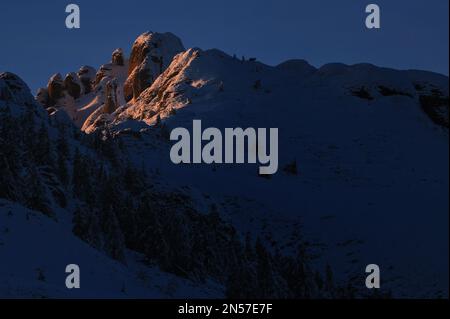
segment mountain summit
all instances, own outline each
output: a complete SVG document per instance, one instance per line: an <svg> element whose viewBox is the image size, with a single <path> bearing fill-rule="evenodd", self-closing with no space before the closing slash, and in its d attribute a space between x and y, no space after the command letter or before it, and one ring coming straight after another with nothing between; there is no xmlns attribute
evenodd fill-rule
<svg viewBox="0 0 450 319"><path fill-rule="evenodd" d="M246 60L230 56L218 50L185 49L180 39L171 33L158 33L146 32L138 37L131 48L131 55L127 59L121 49L114 50L110 63L102 65L96 73L92 67L83 66L77 73L69 73L64 78L57 73L50 79L47 87L39 90L37 99L52 112L63 109L83 131L91 132L99 125L109 122L117 123L128 118L142 120L149 124L154 123L158 117L164 118L197 100L210 100L214 105L226 98L230 98L231 93L237 96L247 95L251 92L270 92L273 96L279 94L290 96L295 100L295 89L283 92L284 88L303 87L310 94L323 87L323 96L338 93L339 97L352 96L372 104L385 97L407 97L426 114L435 123L448 129L448 77L426 71L400 71L378 67L368 64L361 64L350 66L336 63L328 64L316 69L303 60L289 60L275 67L267 66L253 58Z"/></svg>

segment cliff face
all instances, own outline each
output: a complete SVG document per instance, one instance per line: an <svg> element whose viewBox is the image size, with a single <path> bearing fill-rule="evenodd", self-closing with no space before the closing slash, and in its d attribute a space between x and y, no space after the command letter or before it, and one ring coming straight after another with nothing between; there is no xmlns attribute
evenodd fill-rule
<svg viewBox="0 0 450 319"><path fill-rule="evenodd" d="M180 39L170 33L163 33L165 34L147 32L138 37L134 43L131 51L128 69L128 77L125 83L124 92L126 101L139 97L140 93L150 86L164 70L168 67L175 55L185 50Z"/></svg>

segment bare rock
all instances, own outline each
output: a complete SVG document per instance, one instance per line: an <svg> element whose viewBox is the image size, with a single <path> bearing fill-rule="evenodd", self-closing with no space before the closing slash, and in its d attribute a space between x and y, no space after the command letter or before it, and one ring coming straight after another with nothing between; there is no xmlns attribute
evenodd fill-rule
<svg viewBox="0 0 450 319"><path fill-rule="evenodd" d="M83 87L83 93L86 94L90 93L92 90L92 84L96 76L96 71L93 67L89 66L82 66L78 72L77 73L79 79Z"/></svg>
<svg viewBox="0 0 450 319"><path fill-rule="evenodd" d="M51 77L48 83L47 88L48 93L49 97L49 105L51 106L56 104L57 100L58 100L64 96L64 85L63 80L61 74L57 73Z"/></svg>
<svg viewBox="0 0 450 319"><path fill-rule="evenodd" d="M39 103L45 107L49 106L49 97L48 90L45 88L39 88L36 95L36 99Z"/></svg>
<svg viewBox="0 0 450 319"><path fill-rule="evenodd" d="M105 92L105 103L103 108L103 112L109 114L113 113L117 108L118 107L117 90L117 82L115 78L107 82Z"/></svg>
<svg viewBox="0 0 450 319"><path fill-rule="evenodd" d="M173 59L175 55L185 50L181 40L171 33L156 33L146 32L138 37L134 43L130 55L128 71L128 77L124 86L124 92L125 100L128 101L139 96L142 91L149 87L160 74L166 69Z"/></svg>
<svg viewBox="0 0 450 319"><path fill-rule="evenodd" d="M72 73L67 74L64 80L64 87L67 92L71 96L75 99L79 98L81 94L81 88L82 90L81 84L76 73L70 72Z"/></svg>
<svg viewBox="0 0 450 319"><path fill-rule="evenodd" d="M112 55L112 64L122 66L124 66L124 62L125 60L123 52L124 51L120 48L119 48L115 50Z"/></svg>
<svg viewBox="0 0 450 319"><path fill-rule="evenodd" d="M110 64L104 64L106 65L102 65L96 74L94 84L94 89L97 89L97 87L102 80L103 78L108 77L112 69L111 70L112 65Z"/></svg>

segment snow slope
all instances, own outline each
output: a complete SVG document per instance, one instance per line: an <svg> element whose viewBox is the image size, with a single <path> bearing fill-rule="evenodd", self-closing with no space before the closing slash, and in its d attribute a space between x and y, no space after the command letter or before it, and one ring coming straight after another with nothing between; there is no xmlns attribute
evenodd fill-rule
<svg viewBox="0 0 450 319"><path fill-rule="evenodd" d="M161 117L167 130L176 127L192 127L192 119L201 119L203 128L212 127L275 127L279 128L280 171L270 179L259 178L255 165L173 165L168 157L170 144L155 148L150 135L142 134L142 140L128 143L137 164L145 163L150 171L157 169L164 179L175 185L189 187L214 196L219 203L231 198L257 203L234 211L228 217L244 231L259 229L255 220L266 220L271 236L277 238L277 248L285 246L292 229L276 226L279 219L287 226L300 219L320 257L319 264L330 263L341 278L364 275L365 266L374 262L381 267L384 284L392 289L394 296L403 297L448 296L448 129L435 124L421 108L420 96L434 89L447 98L447 122L448 118L448 78L442 75L419 71L398 71L365 64L356 65L330 64L315 70L303 61L288 62L275 68L252 61L237 60L217 50L191 49L175 57L171 66L133 103L119 109L113 122L121 128L132 119L153 123ZM283 167L295 160L300 174L292 176L284 172ZM368 94L359 95L361 89Z"/></svg>
<svg viewBox="0 0 450 319"><path fill-rule="evenodd" d="M375 262L381 269L383 291L390 290L394 297L448 297L448 175L448 77L425 71L400 71L367 64L349 65L334 63L316 69L303 60L290 60L272 68L255 60L239 60L218 50L185 49L174 35L146 33L135 41L130 59L122 57L123 65L115 59L100 69L92 83L92 91L75 99L66 93L52 105L45 105L53 119L65 113L86 133L98 133L107 130L120 140L124 156L137 168L144 168L156 186L167 191L183 189L199 212L206 212L211 205L218 208L222 218L233 225L242 238L248 233L254 239L261 238L274 254L294 254L298 240L303 240L318 270L330 264L338 282L345 283L350 277L364 291L365 266ZM223 288L209 281L197 287L193 283L136 263L153 277L159 276L163 283L152 281L148 287L135 278L135 254L127 252L127 266L115 262L83 243L70 233L70 224L35 216L30 224L23 219L27 209L5 201L0 208L2 221L36 234L42 245L56 248L61 237L71 248L53 263L45 262L58 256L50 250L43 252L43 257L31 255L26 247L19 257L30 260L30 269L7 268L5 278L25 275L24 287L16 287L10 279L3 280L0 289L12 296L66 296L72 292L60 291L60 267L68 260L71 252L94 268L88 294L93 290L95 296L122 296L121 288L125 281L130 296L223 296ZM230 127L279 128L279 171L268 179L257 175L257 165L204 164L200 165L176 165L171 163L169 154L172 143L166 138L172 127L190 128L194 119L201 119L203 128L214 127L221 129ZM0 245L1 260L11 260L17 244L3 235L4 246ZM44 268L48 284L35 278L37 268ZM287 168L296 162L297 174ZM10 208L13 212L14 221L8 216ZM177 288L169 289L172 281Z"/></svg>
<svg viewBox="0 0 450 319"><path fill-rule="evenodd" d="M0 295L4 298L189 298L206 298L222 294L220 287L208 289L164 272L153 266L145 266L142 262L143 257L128 250L127 264L123 264L111 259L103 253L91 247L72 234L63 223L59 223L44 216L39 212L32 211L21 206L4 200L0 200L0 258L1 262L0 273ZM66 266L75 263L80 267L80 289L67 289L65 285L66 275L65 270Z"/></svg>

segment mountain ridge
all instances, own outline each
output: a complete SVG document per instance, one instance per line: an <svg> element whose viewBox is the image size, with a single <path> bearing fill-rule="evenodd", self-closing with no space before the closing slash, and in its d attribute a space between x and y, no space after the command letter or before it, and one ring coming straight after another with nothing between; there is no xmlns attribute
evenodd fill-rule
<svg viewBox="0 0 450 319"><path fill-rule="evenodd" d="M361 278L366 264L378 262L384 274L382 295L400 297L448 296L448 264L446 238L448 219L448 77L425 71L401 71L364 64L352 65L328 64L316 69L303 60L288 61L272 67L251 59L239 59L217 50L181 49L182 43L169 36L170 49L163 51L165 36L144 33L134 45L134 56L129 59L118 49L114 51L110 62L97 69L84 66L76 73L50 78L47 89L40 89L35 101L22 80L10 73L0 74L1 144L0 150L7 165L2 166L0 197L10 201L2 206L17 214L25 209L41 212L91 247L124 265L134 264L133 253L141 254L144 261L160 268L162 277L175 275L175 296L191 283L210 296L261 297L331 298L335 297L368 296ZM193 119L201 119L204 127L278 127L280 131L280 171L271 178L260 178L254 165L173 165L168 158L170 146L168 131L175 126L190 128ZM249 291L239 291L236 284L246 282ZM154 287L149 289L159 295L168 295ZM326 282L332 268L334 283ZM48 295L60 295L49 287Z"/></svg>
<svg viewBox="0 0 450 319"><path fill-rule="evenodd" d="M65 107L68 113L78 114L86 114L74 120L84 130L92 131L95 127L90 127L98 115L106 113L97 110L103 107L108 94L106 88L108 81L116 78L117 91L114 95L118 98L114 106L109 105L107 114L111 114L118 109L123 110L138 100L143 90L152 91L151 85L158 80L164 81L159 75L169 67L171 63L179 63L177 59L172 59L179 53L185 55L189 52L195 52L219 59L227 57L230 61L231 56L217 49L203 50L196 48L185 50L181 40L171 33L159 33L145 32L134 42L130 57L131 64L121 50L113 52L113 56L119 54L123 65L107 64L101 67L97 73L95 81L91 78L97 94L86 101L81 100ZM428 79L424 85L424 95L431 96L431 89L437 89L442 96L448 98L448 88L444 83L449 81L447 76L428 71L402 70L380 67L371 64L363 63L352 65L347 65L340 63L328 63L319 68L315 68L303 60L288 60L274 67L263 64L253 59L246 61L232 57L236 62L240 61L244 69L249 67L264 70L270 70L274 73L280 70L278 77L288 78L292 76L294 81L304 81L309 78L311 82L322 83L324 79L337 82L330 84L337 86L346 85L348 90L355 89L354 95L358 96L357 90L364 90L358 94L372 99L372 95L382 94L415 96L421 94L412 86L421 86L419 79ZM224 84L220 76L227 76L223 74L212 75L219 86ZM130 110L112 115L123 119ZM150 123L155 121L158 113L148 119ZM202 74L207 77L208 66L201 66L206 74ZM346 83L338 83L341 77L346 77ZM168 110L159 116L165 117L172 110ZM132 118L140 118L143 114L131 115ZM63 98L60 104L64 107L67 102ZM188 72L189 66L185 66L183 72ZM39 89L41 95L47 89ZM155 110L146 110L146 112L155 113ZM215 61L211 63L219 65L220 61ZM173 70L181 66L172 65ZM51 89L51 79L47 91ZM165 104L175 104L173 100ZM88 119L96 110L96 115ZM386 83L381 83L387 79L391 79ZM366 88L375 92L366 92ZM122 68L123 72L114 70ZM443 125L448 127L448 121ZM69 82L66 75L65 82ZM179 94L175 90L172 94ZM427 88L427 83L432 86ZM184 100L189 102L189 97ZM256 76L254 82L258 81Z"/></svg>

